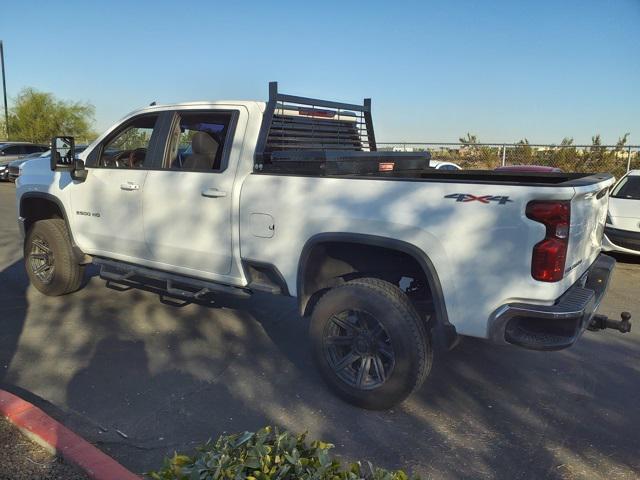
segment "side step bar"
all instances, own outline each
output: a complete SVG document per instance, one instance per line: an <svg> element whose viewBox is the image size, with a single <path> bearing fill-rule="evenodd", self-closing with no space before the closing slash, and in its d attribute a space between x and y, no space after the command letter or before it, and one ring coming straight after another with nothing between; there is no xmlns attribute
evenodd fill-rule
<svg viewBox="0 0 640 480"><path fill-rule="evenodd" d="M142 285L149 284L148 280L160 281L165 283L165 290L169 295L182 298L192 298L198 300L208 294L220 293L245 298L251 296L251 292L245 289L180 275L103 258L94 257L92 262L100 267L100 277L108 281L137 283Z"/></svg>

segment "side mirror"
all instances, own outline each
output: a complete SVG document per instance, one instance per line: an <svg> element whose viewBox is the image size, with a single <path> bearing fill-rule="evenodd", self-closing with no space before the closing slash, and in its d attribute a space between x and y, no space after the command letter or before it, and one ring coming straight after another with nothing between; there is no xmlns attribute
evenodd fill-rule
<svg viewBox="0 0 640 480"><path fill-rule="evenodd" d="M51 142L51 149L50 166L52 171L61 170L65 170L69 171L73 180L84 181L87 177L87 171L84 162L75 158L75 142L73 137L67 136L54 137Z"/></svg>
<svg viewBox="0 0 640 480"><path fill-rule="evenodd" d="M73 170L75 158L75 143L73 137L65 136L51 138L51 149L50 166L52 171L59 170Z"/></svg>

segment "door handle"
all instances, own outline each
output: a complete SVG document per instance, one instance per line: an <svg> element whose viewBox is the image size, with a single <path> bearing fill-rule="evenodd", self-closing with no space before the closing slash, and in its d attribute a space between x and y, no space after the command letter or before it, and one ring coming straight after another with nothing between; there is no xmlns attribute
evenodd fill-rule
<svg viewBox="0 0 640 480"><path fill-rule="evenodd" d="M120 189L130 191L139 190L139 185L131 182L127 182L129 183L124 183L120 185Z"/></svg>
<svg viewBox="0 0 640 480"><path fill-rule="evenodd" d="M226 197L227 196L227 192L221 191L215 188L207 188L201 192L202 196L212 198Z"/></svg>

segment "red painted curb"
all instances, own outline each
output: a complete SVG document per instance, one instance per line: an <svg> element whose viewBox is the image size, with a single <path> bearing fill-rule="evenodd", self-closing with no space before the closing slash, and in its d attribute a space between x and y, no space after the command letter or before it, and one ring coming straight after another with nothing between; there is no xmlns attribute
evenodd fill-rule
<svg viewBox="0 0 640 480"><path fill-rule="evenodd" d="M0 390L0 414L7 419L28 436L49 450L61 456L84 471L92 480L140 480L140 477L129 471L110 457L30 403L8 392Z"/></svg>

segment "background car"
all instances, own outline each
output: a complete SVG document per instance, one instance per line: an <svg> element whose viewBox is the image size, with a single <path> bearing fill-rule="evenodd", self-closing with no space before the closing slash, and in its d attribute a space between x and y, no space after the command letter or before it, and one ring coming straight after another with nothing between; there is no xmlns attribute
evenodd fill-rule
<svg viewBox="0 0 640 480"><path fill-rule="evenodd" d="M640 255L640 170L631 170L614 185L611 191L609 202L609 208L605 228L605 235L603 241L603 251L614 251L636 255Z"/></svg>
<svg viewBox="0 0 640 480"><path fill-rule="evenodd" d="M47 146L26 142L4 142L0 144L0 180L7 180L9 171L8 164L13 161L32 154L40 154L48 150Z"/></svg>
<svg viewBox="0 0 640 480"><path fill-rule="evenodd" d="M41 159L44 161L49 162L50 154L50 150L48 150L43 153L41 152L31 154L11 162L7 166L7 179L14 181L20 174L20 167L25 163L30 160ZM75 150L76 156L87 148L88 145L76 145Z"/></svg>
<svg viewBox="0 0 640 480"><path fill-rule="evenodd" d="M438 170L461 170L461 167L454 163L450 162L439 161L435 160L431 160L430 163L430 167L434 168Z"/></svg>

